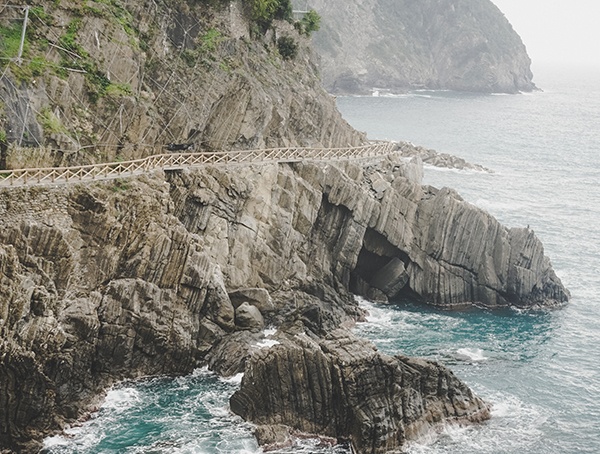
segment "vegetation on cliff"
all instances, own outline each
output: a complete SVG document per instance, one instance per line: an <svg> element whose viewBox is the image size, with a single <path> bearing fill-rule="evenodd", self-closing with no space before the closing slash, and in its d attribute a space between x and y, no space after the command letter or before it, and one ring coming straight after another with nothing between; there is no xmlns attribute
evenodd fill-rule
<svg viewBox="0 0 600 454"><path fill-rule="evenodd" d="M30 4L22 57L17 60L25 13L17 7L5 10L0 21L0 58L0 129L3 133L2 162L10 167L71 165L110 160L138 158L161 150L170 143L209 148L269 147L291 145L345 145L360 143L362 137L342 120L333 101L321 87L304 27L292 23L290 2L286 0L257 0L252 2L188 1L127 2L116 0L63 1L57 2L33 0Z"/></svg>

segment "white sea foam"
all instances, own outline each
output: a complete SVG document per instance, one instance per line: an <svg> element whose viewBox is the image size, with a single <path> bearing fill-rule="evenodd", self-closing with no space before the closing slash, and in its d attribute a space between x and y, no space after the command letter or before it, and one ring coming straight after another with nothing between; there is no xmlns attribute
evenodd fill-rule
<svg viewBox="0 0 600 454"><path fill-rule="evenodd" d="M258 342L254 345L260 349L267 348L280 344L280 342L274 339L264 339Z"/></svg>
<svg viewBox="0 0 600 454"><path fill-rule="evenodd" d="M205 366L200 368L194 369L194 370L191 375L191 376L196 378L199 377L215 374L207 368L209 366Z"/></svg>
<svg viewBox="0 0 600 454"><path fill-rule="evenodd" d="M101 407L101 408L118 412L126 410L139 403L142 399L141 392L137 389L133 387L128 387L124 388L116 388L109 390Z"/></svg>
<svg viewBox="0 0 600 454"><path fill-rule="evenodd" d="M243 372L242 372L227 378L221 378L222 381L226 383L237 385L241 384L244 374Z"/></svg>
<svg viewBox="0 0 600 454"><path fill-rule="evenodd" d="M44 439L43 444L44 449L51 450L55 449L60 452L64 452L60 449L71 448L68 452L85 452L93 448L104 436L104 432L94 425L89 423L81 426L77 426L66 429L63 435L58 435Z"/></svg>
<svg viewBox="0 0 600 454"><path fill-rule="evenodd" d="M432 170L438 172L454 173L464 175L475 175L473 174L482 175L495 175L495 172L491 173L482 169L475 169L467 168L461 169L449 167L441 167L437 166L427 163L423 163L424 170Z"/></svg>
<svg viewBox="0 0 600 454"><path fill-rule="evenodd" d="M360 306L367 311L366 322L379 325L386 325L390 323L392 319L391 314L389 310L380 308L376 305L370 301L360 296L356 295L354 297Z"/></svg>
<svg viewBox="0 0 600 454"><path fill-rule="evenodd" d="M482 396L493 403L492 417L488 423L480 426L458 426L454 424L445 424L408 445L407 450L408 454L450 453L473 454L495 454L499 452L513 453L522 452L533 452L530 447L538 443L543 433L541 429L546 420L537 408L525 406L517 397L499 394L494 396Z"/></svg>
<svg viewBox="0 0 600 454"><path fill-rule="evenodd" d="M488 359L488 357L484 356L482 349L478 348L460 348L456 350L455 358L460 360L476 362L480 361L484 361Z"/></svg>
<svg viewBox="0 0 600 454"><path fill-rule="evenodd" d="M46 449L68 445L69 441L68 439L61 435L57 435L55 436L49 437L43 440L43 447Z"/></svg>

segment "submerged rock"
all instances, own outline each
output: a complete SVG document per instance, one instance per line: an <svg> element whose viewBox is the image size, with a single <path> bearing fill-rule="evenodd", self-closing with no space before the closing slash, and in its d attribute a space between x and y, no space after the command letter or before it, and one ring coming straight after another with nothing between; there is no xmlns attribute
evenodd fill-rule
<svg viewBox="0 0 600 454"><path fill-rule="evenodd" d="M481 422L490 417L489 406L476 396L446 368L434 362L400 356L390 356L380 353L368 342L356 338L347 332L338 330L322 339L313 339L305 335L288 336L281 344L255 354L248 362L240 390L233 395L230 402L232 411L257 425L260 443L277 446L284 445L293 431L316 434L350 441L355 451L360 454L385 453L402 447L405 442L425 433L437 424L447 422L455 424Z"/></svg>

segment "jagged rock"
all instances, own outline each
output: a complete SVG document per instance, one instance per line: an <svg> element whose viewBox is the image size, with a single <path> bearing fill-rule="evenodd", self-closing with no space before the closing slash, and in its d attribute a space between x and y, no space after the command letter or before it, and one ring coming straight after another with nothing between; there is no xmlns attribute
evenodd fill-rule
<svg viewBox="0 0 600 454"><path fill-rule="evenodd" d="M455 423L481 422L490 417L489 407L477 397L445 367L433 362L399 356L391 357L377 352L372 344L355 338L346 331L335 331L322 340L314 340L304 335L297 335L266 351L260 351L252 356L248 362L240 390L230 398L231 410L261 427L259 441L264 444L285 442L288 432L281 428L282 424L298 431L332 437L341 440L350 440L357 453L382 453L401 448L406 441L417 437L435 425L447 421Z"/></svg>
<svg viewBox="0 0 600 454"><path fill-rule="evenodd" d="M207 358L209 367L216 372L223 376L228 377L244 372L247 360L256 349L255 346L263 336L261 333L246 331L239 331L228 336L222 336L211 350Z"/></svg>
<svg viewBox="0 0 600 454"><path fill-rule="evenodd" d="M470 163L459 157L443 153L439 153L434 150L425 148L420 146L416 146L410 143L404 142L400 142L398 145L398 149L402 156L411 157L418 157L425 163L437 167L461 170L473 170L482 172L493 173L492 170L478 164Z"/></svg>

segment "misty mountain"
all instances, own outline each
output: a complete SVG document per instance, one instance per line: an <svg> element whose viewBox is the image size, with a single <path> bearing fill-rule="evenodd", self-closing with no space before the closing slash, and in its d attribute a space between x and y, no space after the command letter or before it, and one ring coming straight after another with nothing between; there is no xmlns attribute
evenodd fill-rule
<svg viewBox="0 0 600 454"><path fill-rule="evenodd" d="M523 42L501 11L490 0L297 0L295 4L297 9L314 8L322 17L321 30L315 34L315 45L321 56L321 71L325 87L332 93L370 93L372 89L397 91L419 88L440 89L479 92L507 92L530 91L535 89L530 68L531 62Z"/></svg>

